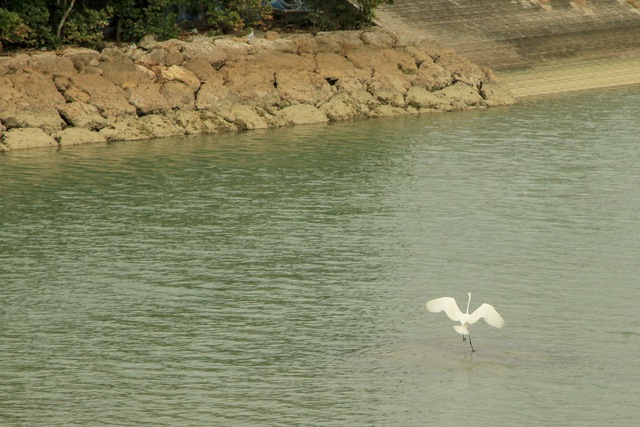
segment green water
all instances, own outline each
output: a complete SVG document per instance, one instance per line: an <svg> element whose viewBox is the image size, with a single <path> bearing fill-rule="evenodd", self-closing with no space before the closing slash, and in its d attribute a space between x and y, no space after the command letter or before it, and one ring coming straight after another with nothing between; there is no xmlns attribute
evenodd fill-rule
<svg viewBox="0 0 640 427"><path fill-rule="evenodd" d="M539 425L560 426L633 425L638 421L640 325L636 310L640 301L640 140L637 131L640 88L532 100L509 108L292 128L230 135L11 152L0 156L0 420L2 426L292 426ZM474 354L455 332L446 316L425 311L425 300L452 295L462 306L467 291L473 292L472 310L484 301L493 304L507 322L501 331L482 323L473 326Z"/></svg>

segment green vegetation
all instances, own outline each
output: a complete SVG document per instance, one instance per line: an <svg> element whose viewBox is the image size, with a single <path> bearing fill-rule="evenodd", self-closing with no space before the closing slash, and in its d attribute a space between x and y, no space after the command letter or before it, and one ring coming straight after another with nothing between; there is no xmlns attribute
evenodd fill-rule
<svg viewBox="0 0 640 427"><path fill-rule="evenodd" d="M26 1L0 0L0 49L53 47L68 44L96 47L102 40L135 41L147 34L154 34L160 39L177 38L182 32L195 30L216 34L221 34L245 31L249 28L266 29L278 23L269 2L264 0L30 0ZM313 12L285 14L290 28L311 27L321 30L354 29L368 25L373 19L376 7L394 0L355 0L352 4L342 0L306 0Z"/></svg>

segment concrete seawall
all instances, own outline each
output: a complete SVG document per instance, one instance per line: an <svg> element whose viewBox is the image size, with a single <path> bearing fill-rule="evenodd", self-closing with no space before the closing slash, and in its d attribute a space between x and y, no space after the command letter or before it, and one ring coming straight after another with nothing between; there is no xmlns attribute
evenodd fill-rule
<svg viewBox="0 0 640 427"><path fill-rule="evenodd" d="M395 0L395 4L381 8L377 18L383 27L393 28L406 37L416 39L430 39L455 50L475 63L493 69L502 83L518 97L585 89L640 84L640 2L624 0L422 0Z"/></svg>

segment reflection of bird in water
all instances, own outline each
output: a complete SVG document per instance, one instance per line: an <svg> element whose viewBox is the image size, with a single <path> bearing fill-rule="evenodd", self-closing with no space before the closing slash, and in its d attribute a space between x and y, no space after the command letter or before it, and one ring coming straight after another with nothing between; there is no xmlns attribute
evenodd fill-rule
<svg viewBox="0 0 640 427"><path fill-rule="evenodd" d="M252 28L251 31L248 35L247 38L247 43L251 44L255 36L254 31Z"/></svg>
<svg viewBox="0 0 640 427"><path fill-rule="evenodd" d="M466 313L461 312L454 299L450 297L444 297L431 300L426 303L426 308L431 312L435 313L444 311L450 319L462 323L459 325L455 325L454 328L458 333L463 335L463 342L468 336L472 351L475 351L472 345L469 330L469 326L475 323L480 319L484 319L486 323L497 328L502 328L504 324L504 320L492 305L487 304L483 304L469 315L469 309L471 297L471 293L467 293L468 301Z"/></svg>

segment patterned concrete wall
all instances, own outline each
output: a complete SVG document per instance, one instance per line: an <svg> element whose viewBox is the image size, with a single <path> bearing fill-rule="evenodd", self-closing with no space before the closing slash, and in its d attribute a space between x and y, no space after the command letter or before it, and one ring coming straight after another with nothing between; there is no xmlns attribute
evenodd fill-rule
<svg viewBox="0 0 640 427"><path fill-rule="evenodd" d="M596 59L634 57L640 55L640 1L635 0L395 0L395 4L381 8L378 13L379 22L411 37L431 38L456 50L475 62L498 71L505 70L522 69L557 59L575 58Z"/></svg>

